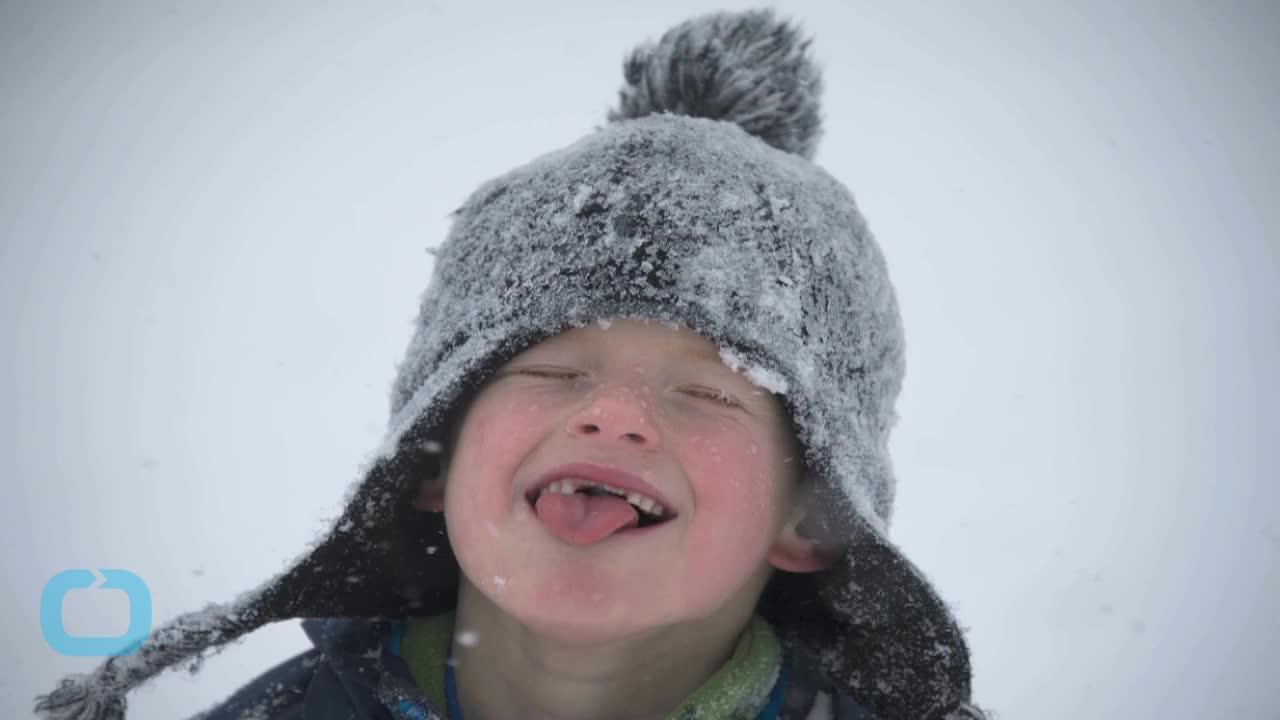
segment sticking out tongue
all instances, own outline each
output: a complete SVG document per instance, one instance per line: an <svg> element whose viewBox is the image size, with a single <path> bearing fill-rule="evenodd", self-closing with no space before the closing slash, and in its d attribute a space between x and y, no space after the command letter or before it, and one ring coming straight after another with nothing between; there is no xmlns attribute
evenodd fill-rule
<svg viewBox="0 0 1280 720"><path fill-rule="evenodd" d="M599 495L595 496L579 493L569 495L545 492L535 502L535 511L539 519L556 537L571 544L586 545L595 543L624 528L637 526L639 522L638 512L623 498L612 495Z"/></svg>

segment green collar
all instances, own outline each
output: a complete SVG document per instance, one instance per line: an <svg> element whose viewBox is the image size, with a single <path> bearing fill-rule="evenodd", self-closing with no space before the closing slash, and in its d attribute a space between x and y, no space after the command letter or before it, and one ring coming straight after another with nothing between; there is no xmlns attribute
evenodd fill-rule
<svg viewBox="0 0 1280 720"><path fill-rule="evenodd" d="M742 633L729 660L668 716L668 720L691 720L695 718L754 718L765 705L778 675L781 659L780 647L772 627L762 618L755 616ZM406 619L401 651L415 681L434 707L443 711L447 708L445 688L445 664L448 658L454 626L454 612L428 617L411 617Z"/></svg>

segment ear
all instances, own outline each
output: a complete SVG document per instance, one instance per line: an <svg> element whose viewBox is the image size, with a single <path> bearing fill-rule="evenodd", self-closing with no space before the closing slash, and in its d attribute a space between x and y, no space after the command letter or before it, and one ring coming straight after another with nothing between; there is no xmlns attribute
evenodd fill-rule
<svg viewBox="0 0 1280 720"><path fill-rule="evenodd" d="M423 479L413 502L413 506L419 510L437 512L443 512L445 508L445 475L443 471L437 476Z"/></svg>
<svg viewBox="0 0 1280 720"><path fill-rule="evenodd" d="M803 508L797 508L789 522L784 526L767 555L768 562L777 569L797 573L808 573L826 569L832 565L836 558L836 553L819 546L816 542L800 534L797 528L805 515Z"/></svg>

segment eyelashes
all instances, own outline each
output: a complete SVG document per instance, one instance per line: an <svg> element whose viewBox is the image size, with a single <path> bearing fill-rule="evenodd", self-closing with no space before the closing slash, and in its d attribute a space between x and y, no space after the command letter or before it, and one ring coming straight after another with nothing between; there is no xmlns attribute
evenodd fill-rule
<svg viewBox="0 0 1280 720"><path fill-rule="evenodd" d="M567 380L577 377L580 373L563 371L547 370L535 368L523 368L513 371L517 374L529 375L536 377L542 377Z"/></svg>
<svg viewBox="0 0 1280 720"><path fill-rule="evenodd" d="M696 387L687 387L682 389L693 396L711 400L728 407L737 408L742 406L730 396L725 393Z"/></svg>
<svg viewBox="0 0 1280 720"><path fill-rule="evenodd" d="M731 396L724 392L698 386L685 386L679 389L690 396L714 402L720 405L731 408L742 408L741 404ZM514 371L514 373L535 377L568 381L579 378L582 374L581 372L539 368L522 368Z"/></svg>

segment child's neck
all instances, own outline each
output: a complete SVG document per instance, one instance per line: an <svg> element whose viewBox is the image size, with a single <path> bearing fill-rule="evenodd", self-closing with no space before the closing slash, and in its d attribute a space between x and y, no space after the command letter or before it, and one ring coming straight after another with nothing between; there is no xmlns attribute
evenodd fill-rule
<svg viewBox="0 0 1280 720"><path fill-rule="evenodd" d="M452 649L459 702L465 720L594 720L605 717L621 720L662 720L729 659L739 635L751 616L752 608L727 609L698 623L660 628L646 635L594 645L567 645L533 632L496 606L462 576L457 608L455 630L472 632L483 641L469 644L455 642Z"/></svg>

